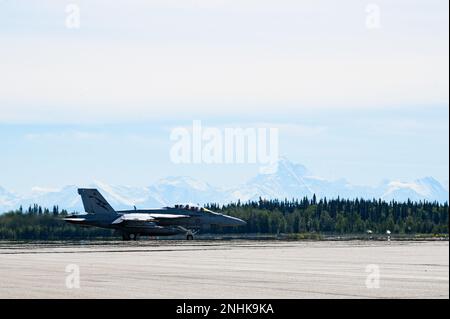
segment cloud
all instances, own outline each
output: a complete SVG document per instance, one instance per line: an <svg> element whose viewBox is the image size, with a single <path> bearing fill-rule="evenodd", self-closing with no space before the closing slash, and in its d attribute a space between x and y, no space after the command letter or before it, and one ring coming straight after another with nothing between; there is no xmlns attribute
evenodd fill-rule
<svg viewBox="0 0 450 319"><path fill-rule="evenodd" d="M365 10L359 1L339 4L328 1L284 1L280 4L272 1L191 1L157 1L151 2L135 1L122 7L119 3L105 16L106 1L80 2L82 17L80 30L64 29L64 8L47 3L43 8L19 6L8 11L7 27L0 32L2 39L0 85L0 122L102 122L167 118L202 114L206 116L228 115L239 116L255 112L268 114L291 113L312 109L374 108L419 105L448 105L448 33L441 31L447 16L441 12L439 2L432 2L429 11L423 12L418 2L401 2L395 6L385 1L379 2L384 17L382 30L372 32L365 28Z"/></svg>
<svg viewBox="0 0 450 319"><path fill-rule="evenodd" d="M32 193L44 193L57 192L61 190L60 188L51 188L45 187L35 186L31 188Z"/></svg>
<svg viewBox="0 0 450 319"><path fill-rule="evenodd" d="M277 128L280 132L283 137L290 138L309 137L321 135L327 133L328 127L321 125L309 125L293 123L269 122L257 122L255 123L249 123L238 125L241 127L251 127L260 128L258 127L267 128Z"/></svg>
<svg viewBox="0 0 450 319"><path fill-rule="evenodd" d="M71 140L103 140L108 136L103 133L97 133L82 131L62 131L60 132L54 132L32 133L28 133L24 136L26 140L33 141L43 141L60 140L64 141Z"/></svg>

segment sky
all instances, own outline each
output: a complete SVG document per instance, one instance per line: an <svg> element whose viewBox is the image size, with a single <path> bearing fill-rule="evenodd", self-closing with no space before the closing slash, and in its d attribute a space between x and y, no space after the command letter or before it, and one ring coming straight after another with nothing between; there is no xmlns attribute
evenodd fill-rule
<svg viewBox="0 0 450 319"><path fill-rule="evenodd" d="M200 178L216 185L230 185L242 182L258 173L258 166L251 164L177 165L170 161L170 132L177 127L191 127L194 120L222 130L228 127L258 128L275 127L279 129L279 152L294 162L302 163L315 175L332 179L344 177L353 183L374 185L385 179L412 180L425 176L433 176L448 187L449 163L449 119L448 108L449 66L448 1L403 1L320 0L310 1L226 0L88 1L0 0L0 151L0 186L22 192L37 186L55 188L70 184L85 184L94 180L127 185L148 185L165 176L184 175Z"/></svg>

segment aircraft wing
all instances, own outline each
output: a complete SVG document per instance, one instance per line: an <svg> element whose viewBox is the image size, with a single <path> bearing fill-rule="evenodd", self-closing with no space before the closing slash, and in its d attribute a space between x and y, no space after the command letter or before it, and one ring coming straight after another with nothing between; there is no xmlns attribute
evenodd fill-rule
<svg viewBox="0 0 450 319"><path fill-rule="evenodd" d="M156 222L160 220L177 219L185 218L189 218L191 216L186 215L164 214L155 214L135 213L131 213L129 214L125 214L121 216L112 222L112 224L118 224L130 221L141 222Z"/></svg>
<svg viewBox="0 0 450 319"><path fill-rule="evenodd" d="M174 219L185 218L189 218L192 216L186 215L168 214L148 214L151 215L153 218L161 220L162 219Z"/></svg>

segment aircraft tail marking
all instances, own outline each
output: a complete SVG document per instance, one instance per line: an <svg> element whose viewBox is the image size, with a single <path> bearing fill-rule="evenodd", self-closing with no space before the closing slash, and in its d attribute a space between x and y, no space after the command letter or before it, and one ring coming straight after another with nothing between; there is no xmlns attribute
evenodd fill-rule
<svg viewBox="0 0 450 319"><path fill-rule="evenodd" d="M112 214L116 215L117 214L113 208L110 205L104 198L97 189L78 189L78 193L82 198L84 208L86 213L93 214Z"/></svg>

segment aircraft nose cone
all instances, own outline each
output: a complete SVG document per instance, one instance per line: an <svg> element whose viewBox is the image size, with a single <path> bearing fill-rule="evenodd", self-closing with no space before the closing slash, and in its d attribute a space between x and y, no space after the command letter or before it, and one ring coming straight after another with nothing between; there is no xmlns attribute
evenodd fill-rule
<svg viewBox="0 0 450 319"><path fill-rule="evenodd" d="M234 217L228 217L232 226L243 226L247 224L244 220Z"/></svg>

